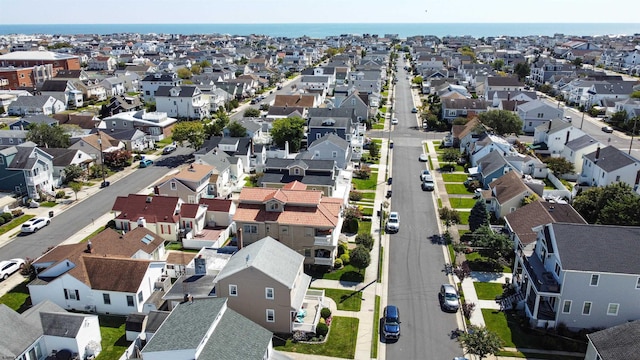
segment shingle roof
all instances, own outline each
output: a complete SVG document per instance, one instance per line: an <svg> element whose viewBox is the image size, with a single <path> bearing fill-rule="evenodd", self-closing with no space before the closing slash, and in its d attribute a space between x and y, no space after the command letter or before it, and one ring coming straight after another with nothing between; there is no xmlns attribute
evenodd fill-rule
<svg viewBox="0 0 640 360"><path fill-rule="evenodd" d="M531 190L525 185L520 176L516 171L510 171L491 182L489 186L493 191L493 193L499 203L503 204L512 199L523 194L524 193Z"/></svg>
<svg viewBox="0 0 640 360"><path fill-rule="evenodd" d="M555 235L558 252L563 269L568 270L640 275L640 264L637 260L637 255L640 251L640 227L579 224L557 223L550 225Z"/></svg>
<svg viewBox="0 0 640 360"><path fill-rule="evenodd" d="M601 360L610 360L633 359L640 353L640 342L637 340L640 339L640 320L636 320L586 335L595 348Z"/></svg>
<svg viewBox="0 0 640 360"><path fill-rule="evenodd" d="M3 304L0 304L0 323L6 325L0 327L0 355L5 359L14 359L18 357L42 335L41 330L36 326L22 320L21 316L15 311ZM6 326L8 323L11 326Z"/></svg>
<svg viewBox="0 0 640 360"><path fill-rule="evenodd" d="M125 197L121 196L117 197L111 211L117 211L121 213L116 217L119 219L127 219L130 221L136 221L142 216L148 223L169 222L178 222L178 216L174 213L180 200L178 197L164 196L158 196L152 197L144 195L134 194L130 194Z"/></svg>
<svg viewBox="0 0 640 360"><path fill-rule="evenodd" d="M521 243L525 245L535 242L537 237L537 232L531 228L550 223L556 222L579 223L586 224L586 222L574 208L568 204L564 204L550 203L542 201L535 201L506 215L505 218L514 233L516 233Z"/></svg>
<svg viewBox="0 0 640 360"><path fill-rule="evenodd" d="M584 135L582 136L577 138L570 141L565 144L565 147L571 150L575 151L583 148L593 144L598 144L598 141L589 135Z"/></svg>
<svg viewBox="0 0 640 360"><path fill-rule="evenodd" d="M100 290L130 293L137 293L148 269L150 261L146 260L113 258L88 256L84 256L83 261L89 283L93 290ZM112 276L115 274L122 274L127 276Z"/></svg>
<svg viewBox="0 0 640 360"><path fill-rule="evenodd" d="M608 146L583 156L593 162L597 163L596 165L606 172L609 172L620 169L629 165L640 162L639 160L634 158L630 155L612 146Z"/></svg>

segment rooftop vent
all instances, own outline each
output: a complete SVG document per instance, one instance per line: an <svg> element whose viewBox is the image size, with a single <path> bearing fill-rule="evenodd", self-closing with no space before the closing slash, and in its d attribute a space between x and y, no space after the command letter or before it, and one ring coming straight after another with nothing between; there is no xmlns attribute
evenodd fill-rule
<svg viewBox="0 0 640 360"><path fill-rule="evenodd" d="M152 196L147 196L146 199L146 203L151 203L153 198Z"/></svg>

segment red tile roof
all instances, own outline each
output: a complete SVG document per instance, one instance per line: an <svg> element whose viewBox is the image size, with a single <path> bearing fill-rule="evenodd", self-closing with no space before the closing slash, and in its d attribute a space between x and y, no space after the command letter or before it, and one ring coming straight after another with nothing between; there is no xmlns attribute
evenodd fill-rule
<svg viewBox="0 0 640 360"><path fill-rule="evenodd" d="M269 200L274 199L278 200L286 204L298 204L315 205L319 204L322 197L322 192L314 190L293 190L264 188L250 188L244 187L241 192L239 199L240 203L263 203Z"/></svg>

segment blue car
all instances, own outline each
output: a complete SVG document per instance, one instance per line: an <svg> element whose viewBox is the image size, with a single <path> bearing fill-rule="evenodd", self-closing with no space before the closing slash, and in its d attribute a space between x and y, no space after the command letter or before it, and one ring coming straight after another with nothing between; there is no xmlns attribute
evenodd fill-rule
<svg viewBox="0 0 640 360"><path fill-rule="evenodd" d="M398 308L394 305L389 305L384 309L383 322L383 335L386 340L395 340L399 339L400 335L400 323L399 312Z"/></svg>
<svg viewBox="0 0 640 360"><path fill-rule="evenodd" d="M151 166L153 163L153 161L149 159L144 159L140 161L140 163L139 167L141 168L145 168Z"/></svg>

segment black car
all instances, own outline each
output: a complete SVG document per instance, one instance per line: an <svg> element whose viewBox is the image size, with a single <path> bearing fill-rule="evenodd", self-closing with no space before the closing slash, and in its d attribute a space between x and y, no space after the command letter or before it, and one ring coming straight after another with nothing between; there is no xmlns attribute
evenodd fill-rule
<svg viewBox="0 0 640 360"><path fill-rule="evenodd" d="M109 186L110 186L110 182L108 181L104 181L100 184L100 188L105 188Z"/></svg>

